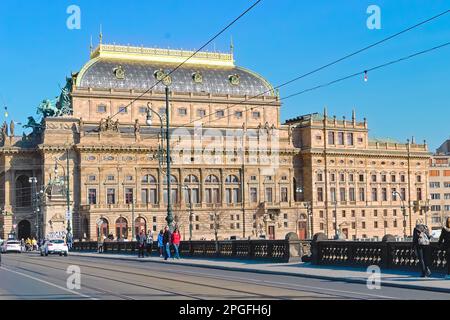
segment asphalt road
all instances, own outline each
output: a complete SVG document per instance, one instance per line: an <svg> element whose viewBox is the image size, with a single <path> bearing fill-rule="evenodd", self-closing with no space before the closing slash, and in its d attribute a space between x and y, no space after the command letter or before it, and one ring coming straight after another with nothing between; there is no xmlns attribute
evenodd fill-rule
<svg viewBox="0 0 450 320"><path fill-rule="evenodd" d="M194 267L171 265L149 262L118 261L83 257L62 257L56 256L40 257L38 254L2 254L2 264L0 268L0 299L71 300L89 299L98 300L210 300L228 300L232 299L255 300L277 299L288 300L294 299L309 300L361 300L374 299L378 300L405 299L450 299L450 294L389 287L383 287L379 290L368 290L367 285L278 275L255 274L246 272L228 271ZM66 269L70 266L79 266L81 273L81 288L71 290L67 285L68 274Z"/></svg>

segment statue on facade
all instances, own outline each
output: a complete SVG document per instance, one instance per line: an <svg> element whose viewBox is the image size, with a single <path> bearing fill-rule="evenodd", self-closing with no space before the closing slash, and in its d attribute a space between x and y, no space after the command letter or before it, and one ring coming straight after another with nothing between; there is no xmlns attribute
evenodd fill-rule
<svg viewBox="0 0 450 320"><path fill-rule="evenodd" d="M8 130L6 121L5 121L2 126L1 128L1 132L2 140L5 141L8 134Z"/></svg>
<svg viewBox="0 0 450 320"><path fill-rule="evenodd" d="M15 129L15 124L13 120L11 120L10 125L10 136L13 137L14 137Z"/></svg>
<svg viewBox="0 0 450 320"><path fill-rule="evenodd" d="M48 99L46 99L42 101L38 107L37 112L37 114L42 115L43 118L52 117L56 116L58 111L56 107L54 102Z"/></svg>
<svg viewBox="0 0 450 320"><path fill-rule="evenodd" d="M135 121L134 128L134 132L135 136L139 135L140 133L140 126L139 121L137 118Z"/></svg>
<svg viewBox="0 0 450 320"><path fill-rule="evenodd" d="M100 124L99 128L100 132L105 132L110 131L119 132L119 121L118 119L115 123L109 115L106 119L102 119L100 122Z"/></svg>

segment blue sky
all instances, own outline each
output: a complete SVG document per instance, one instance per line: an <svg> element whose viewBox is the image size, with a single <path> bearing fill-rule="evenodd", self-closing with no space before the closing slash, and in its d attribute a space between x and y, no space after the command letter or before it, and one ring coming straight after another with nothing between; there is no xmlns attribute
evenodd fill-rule
<svg viewBox="0 0 450 320"><path fill-rule="evenodd" d="M191 49L197 48L249 6L253 2L241 0L218 1L194 0L131 0L127 1L47 0L31 1L1 0L0 5L0 59L1 63L0 90L0 105L7 104L11 119L24 122L28 115L33 115L40 101L57 96L66 76L78 70L88 61L90 37L94 36L94 44L98 42L99 25L103 24L104 42L111 43ZM236 63L260 73L275 86L450 8L450 0L374 0L370 1L360 0L263 0L258 6L216 41L215 48L222 51L229 50L230 36L234 38ZM433 152L450 134L450 46L441 50L369 74L369 80L366 84L361 77L350 80L287 100L282 107L282 120L304 114L322 111L326 105L330 114L349 118L354 107L359 119L367 117L372 137L389 137L402 141L414 135L417 141L427 140ZM442 18L332 67L281 89L281 97L425 49L450 41L450 13ZM373 3L381 8L382 30L369 30L366 25L367 7ZM81 8L81 30L70 30L66 27L67 7L74 4Z"/></svg>

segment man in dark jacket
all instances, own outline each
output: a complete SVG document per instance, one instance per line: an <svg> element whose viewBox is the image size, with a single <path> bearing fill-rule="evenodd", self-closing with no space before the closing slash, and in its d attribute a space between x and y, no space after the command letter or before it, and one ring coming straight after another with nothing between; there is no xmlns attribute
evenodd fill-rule
<svg viewBox="0 0 450 320"><path fill-rule="evenodd" d="M446 251L447 271L446 279L449 280L450 278L450 217L447 217L445 225L442 230L441 233L439 240L439 244L443 250L444 249Z"/></svg>
<svg viewBox="0 0 450 320"><path fill-rule="evenodd" d="M428 227L421 221L423 220L418 220L414 229L413 234L413 246L416 252L421 268L421 277L428 277L432 274L429 268L429 246L431 237L429 231Z"/></svg>
<svg viewBox="0 0 450 320"><path fill-rule="evenodd" d="M170 248L171 234L169 228L166 226L164 230L163 239L164 258L166 260L171 257L170 252Z"/></svg>
<svg viewBox="0 0 450 320"><path fill-rule="evenodd" d="M144 253L146 241L146 237L144 232L141 229L141 231L137 237L138 243L138 255L139 259L140 257L144 258Z"/></svg>

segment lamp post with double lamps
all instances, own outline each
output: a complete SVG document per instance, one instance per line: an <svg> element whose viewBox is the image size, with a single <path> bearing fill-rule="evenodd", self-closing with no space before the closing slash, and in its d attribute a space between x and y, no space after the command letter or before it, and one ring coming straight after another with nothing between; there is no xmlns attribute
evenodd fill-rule
<svg viewBox="0 0 450 320"><path fill-rule="evenodd" d="M168 75L162 80L165 86L166 104L165 124L166 154L166 170L167 192L167 212L166 221L169 228L172 233L173 231L173 221L174 221L172 205L171 200L171 170L170 135L170 116L169 93L169 87L168 87L171 83L171 79L169 75ZM161 136L161 145L163 142L163 131L164 125L163 116L154 110L152 108L149 102L147 106L147 111L146 124L150 126L153 124L153 115L155 115L159 118L160 122Z"/></svg>

